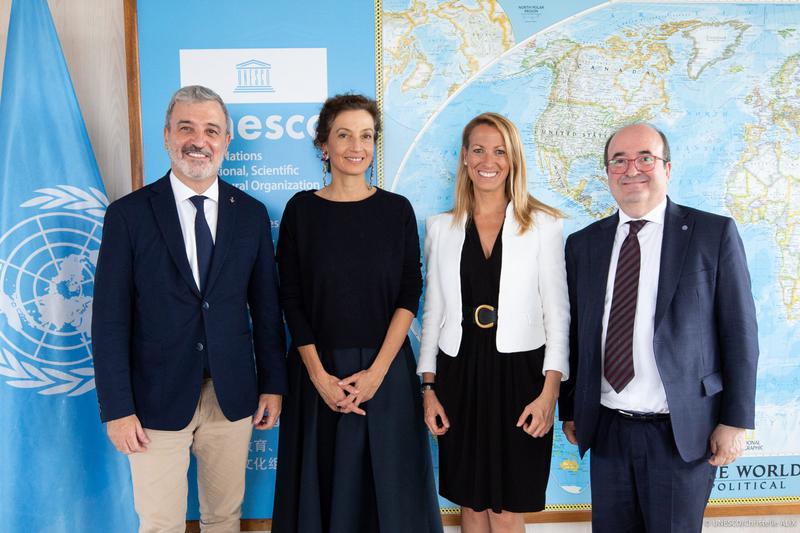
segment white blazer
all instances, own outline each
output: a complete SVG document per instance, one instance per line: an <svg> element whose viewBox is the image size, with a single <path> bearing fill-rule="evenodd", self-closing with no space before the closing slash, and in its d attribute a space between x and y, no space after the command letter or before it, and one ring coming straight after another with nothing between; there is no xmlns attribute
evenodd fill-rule
<svg viewBox="0 0 800 533"><path fill-rule="evenodd" d="M498 352L509 353L532 350L546 344L543 371L554 370L562 372L562 380L567 380L569 373L569 331L570 315L565 263L562 220L540 212L535 214L532 228L520 235L519 226L513 214L513 205L509 203L502 232L502 266L499 290L496 344ZM448 212L427 218L424 249L426 261L426 289L424 301L420 350L417 373L436 372L436 357L440 349L449 356L456 356L459 350L462 334L462 310L460 267L461 254L465 236L465 220L453 226L453 215Z"/></svg>

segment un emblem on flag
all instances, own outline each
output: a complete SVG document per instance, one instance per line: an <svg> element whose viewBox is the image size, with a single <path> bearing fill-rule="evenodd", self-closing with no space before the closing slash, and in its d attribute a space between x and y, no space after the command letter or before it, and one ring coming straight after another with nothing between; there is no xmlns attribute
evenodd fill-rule
<svg viewBox="0 0 800 533"><path fill-rule="evenodd" d="M94 277L101 238L103 217L109 202L107 196L92 187L88 191L72 186L61 186L36 190L37 195L19 206L32 212L31 216L19 222L0 237L0 374L11 387L34 389L40 394L65 394L75 397L94 389L91 344L91 320Z"/></svg>

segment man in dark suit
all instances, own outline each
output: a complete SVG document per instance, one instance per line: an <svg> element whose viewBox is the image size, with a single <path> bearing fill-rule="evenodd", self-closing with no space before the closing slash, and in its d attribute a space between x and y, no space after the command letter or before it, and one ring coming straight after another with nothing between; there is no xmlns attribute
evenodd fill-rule
<svg viewBox="0 0 800 533"><path fill-rule="evenodd" d="M609 187L620 211L569 236L565 249L571 310L571 379L563 387L559 407L566 437L584 453L591 448L592 523L594 532L699 532L717 466L729 464L743 452L745 428L754 428L754 403L758 350L756 317L744 249L732 219L674 204L666 195L671 169L668 141L663 133L646 124L632 124L614 133L606 144L605 156Z"/></svg>
<svg viewBox="0 0 800 533"><path fill-rule="evenodd" d="M187 477L190 450L197 457L202 532L238 532L251 428L269 429L276 423L287 388L284 329L278 303L276 274L269 216L263 204L216 177L231 138L228 111L217 93L196 85L177 90L167 109L164 137L172 168L163 178L111 204L106 214L95 279L92 333L100 416L115 447L129 457L141 532L184 532L188 488Z"/></svg>

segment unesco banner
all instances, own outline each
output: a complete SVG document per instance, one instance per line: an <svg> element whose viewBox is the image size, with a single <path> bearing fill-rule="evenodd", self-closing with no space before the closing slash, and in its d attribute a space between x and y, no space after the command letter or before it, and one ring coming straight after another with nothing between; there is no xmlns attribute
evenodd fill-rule
<svg viewBox="0 0 800 533"><path fill-rule="evenodd" d="M272 219L274 239L286 201L298 191L322 187L322 165L312 143L321 104L329 96L349 91L375 96L375 4L365 1L334 2L317 0L299 2L251 0L231 2L196 0L189 10L184 2L164 2L160 0L138 0L138 24L145 184L162 177L170 165L163 144L164 116L170 97L180 86L198 84L210 87L224 99L230 112L232 140L221 173L223 179L259 199L267 206ZM277 458L278 429L254 432L251 444L243 518L271 518ZM198 518L195 482L190 483L190 518Z"/></svg>

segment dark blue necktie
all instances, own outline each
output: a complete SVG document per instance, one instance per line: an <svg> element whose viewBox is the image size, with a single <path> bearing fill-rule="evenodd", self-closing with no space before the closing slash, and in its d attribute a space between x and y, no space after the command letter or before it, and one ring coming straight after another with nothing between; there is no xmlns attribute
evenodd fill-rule
<svg viewBox="0 0 800 533"><path fill-rule="evenodd" d="M201 195L190 197L190 200L196 208L195 225L194 223L197 256L199 276L199 288L201 292L205 291L214 248L214 244L211 232L204 213L204 202L207 198Z"/></svg>

